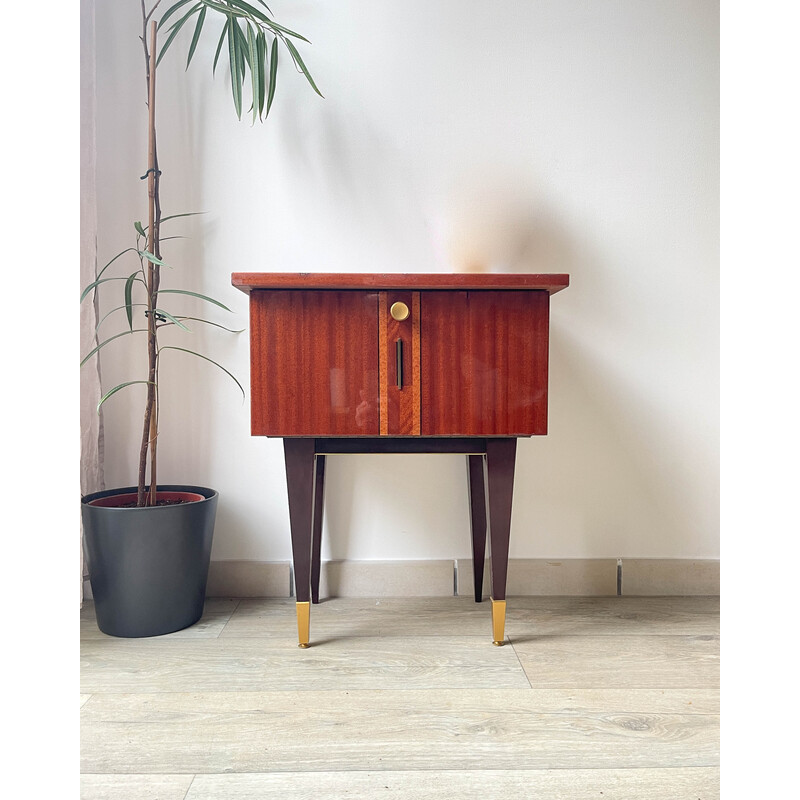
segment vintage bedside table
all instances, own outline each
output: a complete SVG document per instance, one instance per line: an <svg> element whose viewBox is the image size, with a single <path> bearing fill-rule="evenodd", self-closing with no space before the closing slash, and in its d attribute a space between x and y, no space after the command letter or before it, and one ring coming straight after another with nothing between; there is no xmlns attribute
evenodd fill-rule
<svg viewBox="0 0 800 800"><path fill-rule="evenodd" d="M310 604L319 602L323 486L327 453L463 453L467 458L476 603L480 602L488 528L490 555L493 644L504 644L505 597L516 445L517 438L547 433L549 296L569 285L568 274L399 274L233 273L232 284L250 295L251 395L251 431L254 436L282 437L284 442L300 648L309 646Z"/></svg>

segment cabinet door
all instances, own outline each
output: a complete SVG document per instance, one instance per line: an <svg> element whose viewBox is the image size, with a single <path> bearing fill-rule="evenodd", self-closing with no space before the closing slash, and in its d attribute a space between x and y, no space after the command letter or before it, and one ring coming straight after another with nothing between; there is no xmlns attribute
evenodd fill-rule
<svg viewBox="0 0 800 800"><path fill-rule="evenodd" d="M253 435L280 436L323 436L378 435L379 370L377 325L378 293L369 291L299 290L253 290L250 298L251 328L251 425Z"/></svg>
<svg viewBox="0 0 800 800"><path fill-rule="evenodd" d="M422 435L526 436L547 433L548 340L549 296L546 291L423 291L421 295Z"/></svg>

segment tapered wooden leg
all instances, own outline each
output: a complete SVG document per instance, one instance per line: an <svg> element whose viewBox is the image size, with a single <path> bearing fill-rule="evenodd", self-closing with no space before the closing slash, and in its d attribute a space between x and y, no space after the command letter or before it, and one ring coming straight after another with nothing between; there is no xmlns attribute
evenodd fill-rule
<svg viewBox="0 0 800 800"><path fill-rule="evenodd" d="M504 643L505 604L512 501L516 447L516 439L488 439L486 457L490 553L492 592L493 643L499 646Z"/></svg>
<svg viewBox="0 0 800 800"><path fill-rule="evenodd" d="M482 602L482 593L486 547L487 518L485 488L485 459L483 455L467 455L468 485L473 563L474 589L475 602Z"/></svg>
<svg viewBox="0 0 800 800"><path fill-rule="evenodd" d="M314 491L314 505L312 529L311 591L312 604L319 604L319 594L321 567L321 547L324 498L325 454L320 454L316 456Z"/></svg>
<svg viewBox="0 0 800 800"><path fill-rule="evenodd" d="M284 447L294 571L295 590L297 607L299 647L309 647L309 622L310 582L314 481L314 438L284 438Z"/></svg>

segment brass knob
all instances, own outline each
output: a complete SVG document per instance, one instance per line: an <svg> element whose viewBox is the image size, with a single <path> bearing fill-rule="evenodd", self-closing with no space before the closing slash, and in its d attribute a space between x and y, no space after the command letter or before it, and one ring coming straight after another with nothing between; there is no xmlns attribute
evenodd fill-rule
<svg viewBox="0 0 800 800"><path fill-rule="evenodd" d="M409 317L410 311L407 305L402 302L394 302L390 308L390 316L397 321L403 321Z"/></svg>

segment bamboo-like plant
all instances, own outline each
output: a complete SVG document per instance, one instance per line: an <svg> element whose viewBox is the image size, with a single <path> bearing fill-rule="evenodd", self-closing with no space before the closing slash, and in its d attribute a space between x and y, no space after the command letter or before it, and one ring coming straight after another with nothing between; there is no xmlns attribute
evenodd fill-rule
<svg viewBox="0 0 800 800"><path fill-rule="evenodd" d="M168 325L189 331L188 321L226 327L205 319L184 316L166 311L159 299L164 295L189 295L228 311L226 306L213 298L186 290L160 288L161 268L168 266L162 259L161 242L173 237L161 237L161 223L191 214L161 215L160 182L162 173L157 156L156 135L156 69L181 30L190 20L195 23L186 63L187 70L194 56L208 15L222 17L224 24L216 49L212 70L214 74L223 49L227 53L234 107L238 118L242 117L244 88L249 82L253 122L267 118L275 96L280 46L286 47L294 67L303 74L314 91L321 95L293 40L308 41L305 37L277 23L264 0L179 0L166 9L158 21L153 18L162 0L156 0L148 10L145 0L141 0L142 32L140 36L144 51L148 117L148 165L142 179L147 179L148 219L146 227L139 221L134 223L137 244L120 252L100 270L96 278L82 293L81 302L108 281L124 281L123 303L108 314L126 311L128 329L99 342L83 359L82 365L103 347L125 335L145 333L148 369L147 379L127 381L109 390L101 398L97 408L122 389L135 384L146 384L147 389L138 467L137 506L155 505L157 498L157 458L159 403L159 360L163 350L178 350L207 360L227 373L243 391L241 384L230 372L213 360L190 349L159 344L159 330ZM139 260L139 267L129 275L107 276L106 271L128 253ZM144 310L145 327L134 328L134 309ZM166 36L161 49L157 51L157 34L163 30ZM144 302L134 302L134 291L144 294Z"/></svg>

